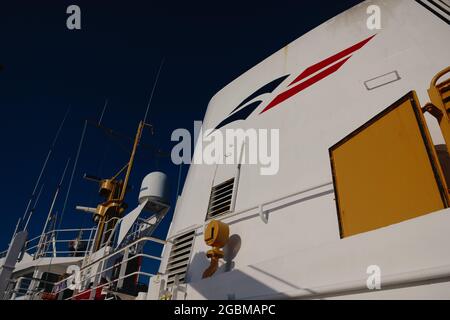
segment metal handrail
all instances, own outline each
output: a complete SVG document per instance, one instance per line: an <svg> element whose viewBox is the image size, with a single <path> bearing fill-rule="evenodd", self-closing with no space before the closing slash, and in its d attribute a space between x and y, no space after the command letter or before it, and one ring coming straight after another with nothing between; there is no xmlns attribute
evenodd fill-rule
<svg viewBox="0 0 450 320"><path fill-rule="evenodd" d="M83 292L71 297L65 300L71 300L76 297L86 293L86 291L90 291L91 292L98 289L135 275L151 277L156 275L140 271L137 271L118 278L96 287L87 289L87 290ZM139 254L122 261L122 262L101 271L91 276L92 279L107 272L127 262L137 258L142 257L160 261L163 258L145 254ZM23 293L23 295L31 295L35 294L39 292L44 292L44 290L36 288L30 289L22 288L18 287L9 292L10 297L15 293ZM59 285L62 283L67 281L67 279L62 280L58 282L51 282L35 278L20 277L15 281L11 281L14 283L18 283L24 280L37 281L41 283L53 285L54 287ZM65 288L53 293L57 295L69 289L70 288Z"/></svg>
<svg viewBox="0 0 450 320"><path fill-rule="evenodd" d="M107 260L114 256L119 254L131 247L134 246L139 243L145 241L152 241L161 244L165 245L168 241L161 240L153 237L143 237L128 245L122 248L121 249L108 254L109 255L100 258L82 267L80 270L81 273L86 270L99 263ZM55 283L55 285L58 285L66 281L66 279ZM96 273L93 277L104 272L105 271L100 271L100 273ZM159 257L155 259L161 261ZM135 258L137 255L133 257ZM155 256L150 256L153 257Z"/></svg>
<svg viewBox="0 0 450 320"><path fill-rule="evenodd" d="M110 222L114 221L115 220L116 222L113 227L108 229L103 233L101 241L103 243L105 235L109 232L111 232L111 233L105 244L105 246L109 246L113 239L117 230L118 225L120 225L119 221L123 220L124 217L120 218L116 217L114 217L105 222L106 227L107 226L109 226Z"/></svg>
<svg viewBox="0 0 450 320"><path fill-rule="evenodd" d="M263 203L242 209L233 213L223 215L223 216L214 217L213 219L221 221L230 219L234 217L239 216L253 210L259 210L260 215L268 211L263 209L265 206L281 201L286 200L292 197L298 196L305 193L328 186L333 185L333 181L328 181L321 183L314 186L308 187L299 191L292 193L264 202ZM180 234L190 232L188 231L196 230L207 225L212 219L205 221L204 225L197 224L182 230L178 233L169 237L167 241L170 242ZM297 201L296 199L291 202ZM269 210L275 210L273 208Z"/></svg>
<svg viewBox="0 0 450 320"><path fill-rule="evenodd" d="M119 218L115 217L117 218L112 218L106 222L104 223L108 225L110 221L111 221L115 219L117 220L117 223L112 228L108 229L105 233L110 232L112 232L111 233L106 243L105 242L105 246L110 246L113 241L114 237L117 236L117 232L120 225L120 222L126 217ZM140 230L137 230L127 235L129 236L126 237L131 237L140 232ZM141 219L145 221L145 220L141 218L138 219ZM133 224L134 226L136 225L134 224Z"/></svg>
<svg viewBox="0 0 450 320"><path fill-rule="evenodd" d="M82 229L65 229L48 231L42 235L29 240L25 243L28 245L44 237L44 242L26 249L27 252L41 248L47 249L40 253L40 257L54 256L58 255L67 254L75 255L81 253L86 253L84 258L88 258L88 253L90 248L90 244L94 241L93 232L98 228L84 228ZM105 269L103 268L94 274L90 274L91 267L109 260L113 257L121 254L130 248L138 245L141 243L149 241L160 244L165 245L168 241L149 236L139 238L123 247L93 261L88 263L81 268L81 281L84 282L89 279L95 279L109 272L115 268L120 267L132 260L140 257L153 260L162 261L162 257L141 253L127 258L116 264ZM87 231L92 232L88 238L77 239L80 241L87 242L86 250L67 251L52 249L48 250L49 245L61 244L73 241L73 239L63 239L53 236L71 232ZM142 275L150 277L155 275L144 272L139 271L119 277L119 278L91 289L94 290L106 286L135 275ZM27 295L34 294L39 290L34 287L30 289L19 288L16 281L16 288L12 288L12 294L25 292ZM39 279L29 279L32 281L37 281L55 286L61 285L66 279L53 283ZM114 239L113 235L117 230L117 224L109 230L112 231L112 235L109 239L109 243ZM120 221L120 218L112 218L106 223L109 223L114 220ZM140 231L138 229L130 235L133 237ZM69 288L66 288L57 292L58 293L63 292ZM26 278L19 278L21 282Z"/></svg>
<svg viewBox="0 0 450 320"><path fill-rule="evenodd" d="M97 273L89 277L91 278L95 278L95 277L103 274L123 264L139 257L142 257L160 261L162 261L162 257L158 257L150 255L144 254L137 254L112 266Z"/></svg>
<svg viewBox="0 0 450 320"><path fill-rule="evenodd" d="M54 286L57 283L32 277L20 277L14 280L10 280L10 284L11 283L15 284L15 288L11 290L8 291L7 294L10 298L14 296L14 294L22 294L22 292L24 296L31 295L34 293L39 292L44 292L44 290L36 287L32 289L31 290L28 286L27 288L17 287L18 283L20 286L24 280L30 280L30 284L33 281L37 281L37 282Z"/></svg>
<svg viewBox="0 0 450 320"><path fill-rule="evenodd" d="M46 251L40 254L43 255L45 258L45 255L57 253L62 254L73 254L86 253L86 250L81 250L83 251ZM81 258L83 257L78 257Z"/></svg>
<svg viewBox="0 0 450 320"><path fill-rule="evenodd" d="M69 251L59 250L53 251L53 250L41 252L40 255L44 255L50 253L58 253L62 254L63 253L79 253L83 252L87 254L89 250L89 248L94 238L90 237L89 238L85 238L79 239L79 241L83 241L87 244L85 250ZM47 241L42 243L26 249L26 250L29 254L40 246L45 247L45 246L53 244L69 243L74 240L72 239L62 240L50 239Z"/></svg>
<svg viewBox="0 0 450 320"><path fill-rule="evenodd" d="M80 271L91 267L96 264L104 261L112 257L141 242L146 241L151 241L164 245L168 243L170 241L167 241L159 239L152 237L142 237L134 242L122 248L96 260L83 267Z"/></svg>
<svg viewBox="0 0 450 320"><path fill-rule="evenodd" d="M83 241L89 240L88 248L94 238L92 232L97 230L97 227L90 228L68 229L60 229L48 231L42 234L31 239L26 241L25 245L26 249L26 253L36 248L40 245L38 243L31 247L28 247L32 242L41 239L42 236L46 236L48 235L55 234L59 235L60 233L77 232L87 232L85 231L91 232L89 238L81 239ZM124 218L113 217L105 222L106 225L113 221L119 221ZM112 235L118 230L116 230L118 223L112 228L108 229L107 231L112 231ZM7 254L8 248L0 253L0 258ZM68 240L56 240L56 242L66 242L74 240L72 239ZM108 241L108 245L112 240L112 236ZM53 242L45 242L45 246L46 245Z"/></svg>
<svg viewBox="0 0 450 320"><path fill-rule="evenodd" d="M55 284L55 282L51 282L46 280L38 279L40 278L28 277L20 277L15 280L10 280L10 282L15 283L20 282L18 281L28 280L33 281L37 281L41 283L47 284L51 284L51 285Z"/></svg>
<svg viewBox="0 0 450 320"><path fill-rule="evenodd" d="M79 240L84 241L89 241L88 246L90 245L93 239L92 234L93 231L96 230L96 226L92 228L68 229L64 229L49 231L43 234L44 237L53 234L65 233L74 232L81 232L79 231L86 232L86 231L91 232L91 233L89 238L84 238ZM29 248L30 244L37 240L38 240L43 236L41 235L28 240L25 244L25 248L26 248L25 252L30 252L38 247L40 245L37 243ZM74 239L60 240L56 240L55 238L55 242L59 243L72 241ZM5 250L1 252L0 253L0 258L4 257L7 253L8 249ZM53 243L53 240L43 243L46 245Z"/></svg>
<svg viewBox="0 0 450 320"><path fill-rule="evenodd" d="M91 292L96 290L110 285L114 283L136 275L141 276L141 275L146 276L150 278L156 276L155 274L152 274L139 271L135 271L137 272L134 272L114 280L108 282L104 284L97 286L93 288L90 288L83 292L77 294L69 298L65 299L66 300L72 300L75 298L84 294L86 294L86 292Z"/></svg>
<svg viewBox="0 0 450 320"><path fill-rule="evenodd" d="M89 276L88 278L96 278L101 275L130 261L139 257L147 258L154 260L162 261L162 257L159 257L145 254L141 253L143 254L138 254L133 256L118 263L106 269L104 269L94 274ZM101 285L94 288L90 288L81 293L78 294L66 300L70 300L82 294L85 294L86 291L90 291L95 290L101 287L106 286L134 275L142 275L150 277L156 276L152 274L140 271L137 271L130 274L119 277L119 278ZM57 295L69 289L70 288L65 288L56 292L53 294ZM66 279L58 282L53 285L57 286L68 280ZM81 282L86 281L86 277L82 277Z"/></svg>
<svg viewBox="0 0 450 320"><path fill-rule="evenodd" d="M449 73L450 71L450 66L447 67L436 74L432 79L430 85L430 87L436 87L437 82L439 79L440 78L447 73Z"/></svg>
<svg viewBox="0 0 450 320"><path fill-rule="evenodd" d="M58 229L49 231L43 234L44 236L55 233L73 232L88 231L92 231L96 229L96 227L92 227L94 228L89 228L71 229ZM27 241L26 244L30 243L31 242L40 239L42 235L35 237Z"/></svg>
<svg viewBox="0 0 450 320"><path fill-rule="evenodd" d="M93 275L91 275L87 278L97 278L95 277L100 276L103 274L128 262L139 257L147 258L149 259L161 261L162 259L163 258L154 256L150 255L144 254L139 254L134 256L120 262L106 269L100 271ZM69 288L63 288L65 289L55 292L56 295L67 290ZM55 287L56 286L68 280L66 279L59 282L55 283ZM86 280L86 278L84 278L80 281L82 282ZM144 274L148 274L149 273L141 272ZM123 280L120 277L119 280Z"/></svg>

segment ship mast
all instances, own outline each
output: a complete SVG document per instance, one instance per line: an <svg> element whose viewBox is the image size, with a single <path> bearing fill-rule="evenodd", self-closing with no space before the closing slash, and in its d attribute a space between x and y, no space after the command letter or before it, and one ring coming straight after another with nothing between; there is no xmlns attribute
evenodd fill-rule
<svg viewBox="0 0 450 320"><path fill-rule="evenodd" d="M150 124L140 121L133 144L130 158L126 165L115 174L112 178L106 179L102 179L85 175L85 179L99 183L99 195L104 197L106 200L95 208L78 207L76 209L94 214L94 220L98 226L94 244L93 251L97 251L105 245L118 220L122 217L123 213L126 209L125 198L128 188L129 181L133 167L137 150L141 140L144 128L147 127L153 128ZM123 181L117 178L126 170L126 171Z"/></svg>
<svg viewBox="0 0 450 320"><path fill-rule="evenodd" d="M93 248L93 252L97 251L105 245L109 241L109 237L119 219L122 217L123 213L126 209L126 205L124 201L126 193L128 190L128 185L135 158L136 153L145 127L149 127L153 130L153 126L147 123L148 118L151 105L156 88L165 60L164 57L161 61L153 86L143 120L140 121L138 127L134 141L130 158L127 164L115 175L109 179L102 179L85 175L86 179L99 183L100 187L99 194L107 200L95 208L78 207L76 209L94 214L94 220L98 225ZM106 100L98 126L99 126L108 103ZM123 181L116 179L123 173L126 168L126 173Z"/></svg>

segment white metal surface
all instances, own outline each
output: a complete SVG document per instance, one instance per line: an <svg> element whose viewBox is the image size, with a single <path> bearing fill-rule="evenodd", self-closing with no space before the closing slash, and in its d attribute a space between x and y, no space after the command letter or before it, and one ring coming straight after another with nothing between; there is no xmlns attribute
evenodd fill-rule
<svg viewBox="0 0 450 320"><path fill-rule="evenodd" d="M449 25L414 0L379 0L364 2L330 20L286 46L239 77L216 94L210 101L203 124L204 129L215 128L243 100L262 86L284 75L289 75L273 93L264 96L262 104L247 119L230 123L226 128L280 129L280 168L277 175L262 176L257 165L243 164L240 168L239 184L233 211L219 218L230 225L232 247L227 250L233 253L210 280L202 280L201 276L209 263L206 257L207 247L203 240L203 231L212 186L234 175L234 170L221 165L192 164L169 232L170 240L190 230L197 231L187 276L188 282L187 298L227 299L230 295L237 298L289 298L346 296L353 297L354 290L364 290L368 265L380 265L386 277L386 284L393 290L370 293L372 298L438 296L450 299L450 294L442 289L444 285L434 285L433 281L446 282L450 257L445 244L449 242L450 221L447 210L347 239L340 239L328 148L411 90L416 90L422 105L429 100L426 90L432 77L450 64ZM282 91L305 69L374 35L370 41L354 53L339 70L264 113L259 114L269 102ZM382 30L367 29L367 6L377 4L382 11ZM444 143L439 128L433 117L425 115L435 144ZM160 272L165 273L170 250L165 250ZM421 287L418 283L429 277L434 278Z"/></svg>
<svg viewBox="0 0 450 320"><path fill-rule="evenodd" d="M148 200L149 199L146 199L136 208L124 217L120 222L120 227L119 231L118 240L117 239L118 244L122 243L122 242L127 235L131 228L138 218L141 213L144 209L147 204Z"/></svg>

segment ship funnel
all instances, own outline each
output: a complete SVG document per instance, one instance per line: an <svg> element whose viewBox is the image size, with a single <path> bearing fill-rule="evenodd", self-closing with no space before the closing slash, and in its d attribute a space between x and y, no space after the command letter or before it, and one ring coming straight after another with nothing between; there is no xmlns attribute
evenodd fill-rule
<svg viewBox="0 0 450 320"><path fill-rule="evenodd" d="M140 191L139 198L140 205L146 201L151 202L155 202L163 204L169 204L169 195L168 180L167 175L161 172L152 172L146 176L143 180Z"/></svg>

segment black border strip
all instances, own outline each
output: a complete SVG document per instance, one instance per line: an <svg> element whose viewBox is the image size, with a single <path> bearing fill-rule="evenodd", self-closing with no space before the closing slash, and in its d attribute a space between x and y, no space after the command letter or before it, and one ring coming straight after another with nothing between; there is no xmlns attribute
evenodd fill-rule
<svg viewBox="0 0 450 320"><path fill-rule="evenodd" d="M417 122L427 153L440 194L444 208L448 207L447 197L442 178L439 172L437 159L435 157L433 151L434 146L429 144L431 143L426 133L426 126L421 115L422 110L420 108L416 100L416 95L414 91L410 91L405 95L362 125L329 148L329 154L331 166L335 197L336 206L339 225L340 238L343 239L343 227L339 202L339 194L337 185L336 172L333 155L333 151L345 143L383 117L404 103L409 100L413 109Z"/></svg>
<svg viewBox="0 0 450 320"><path fill-rule="evenodd" d="M449 5L443 1L441 0L437 0L441 3L443 3L441 4L449 8L450 10L450 5Z"/></svg>
<svg viewBox="0 0 450 320"><path fill-rule="evenodd" d="M437 16L438 17L445 22L450 25L450 20L445 17L440 13L435 10L435 9L431 7L427 4L422 1L424 0L416 0L416 2L423 6L423 7L427 9Z"/></svg>
<svg viewBox="0 0 450 320"><path fill-rule="evenodd" d="M450 15L450 6L449 6L444 2L442 0L438 1L442 4L436 3L436 1L434 0L427 0L431 3L440 9L447 14Z"/></svg>

